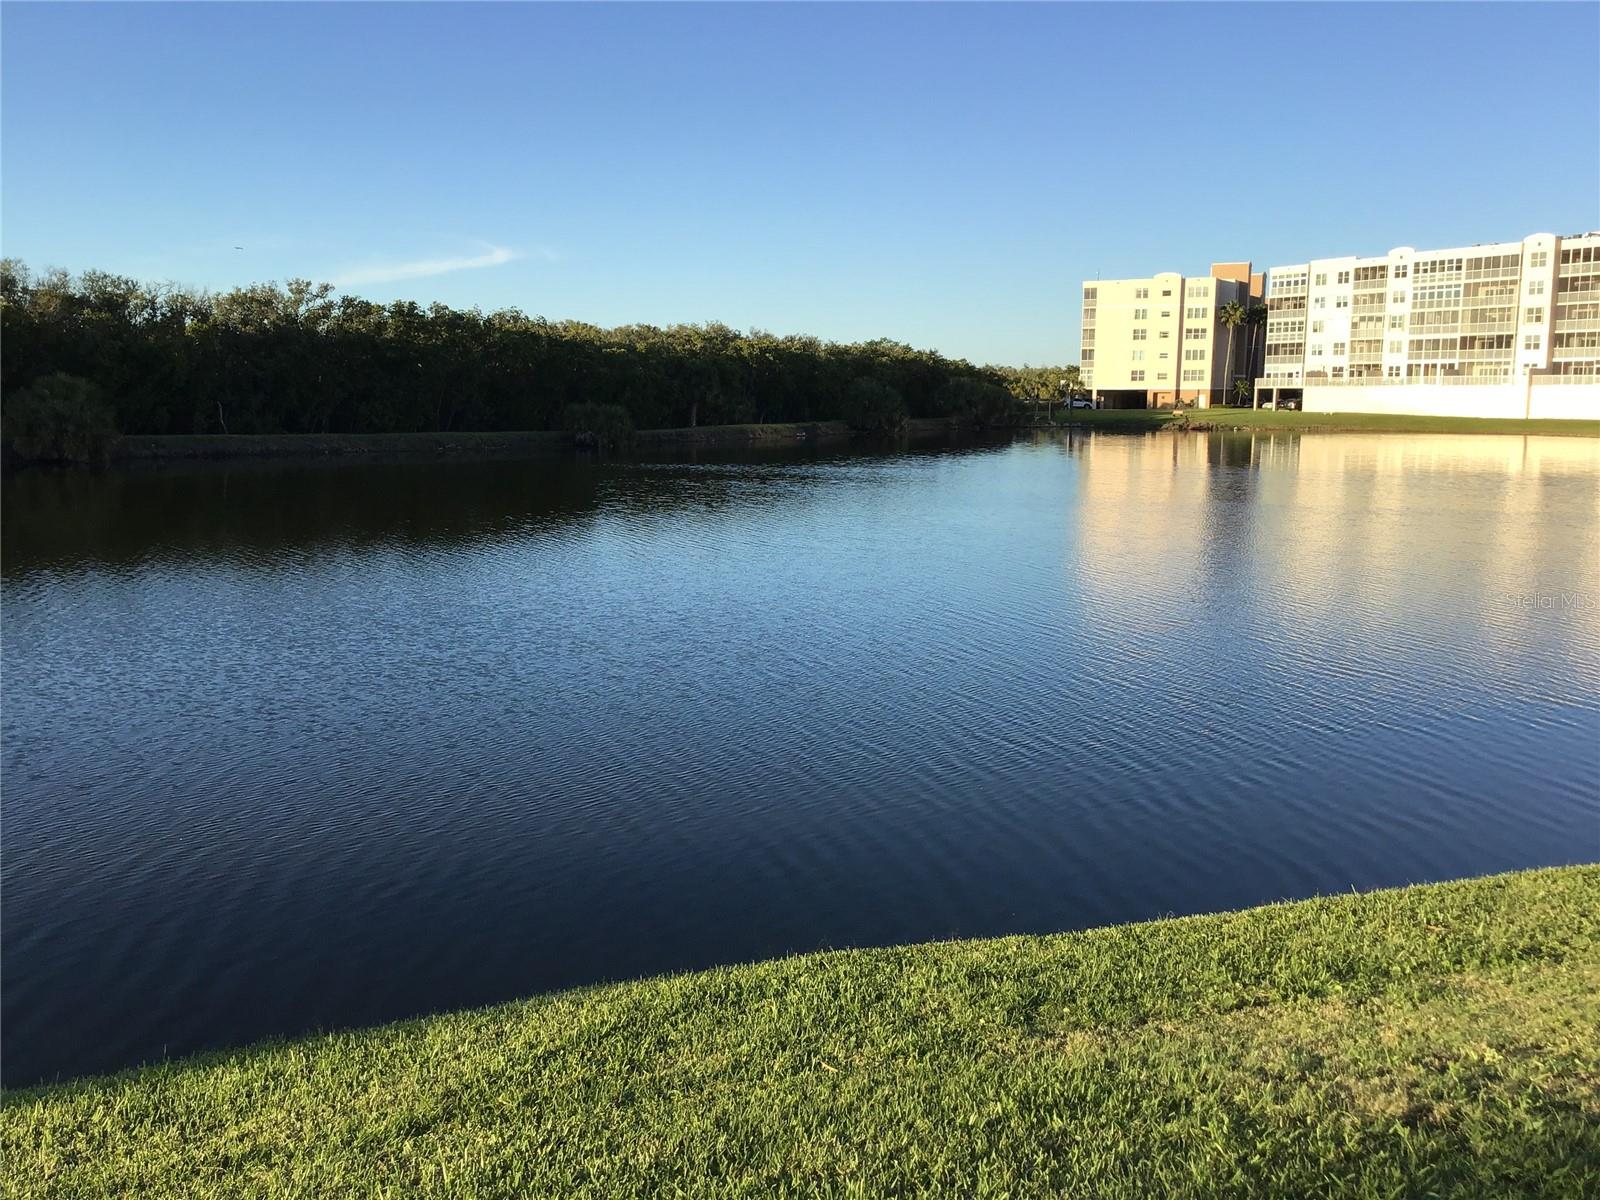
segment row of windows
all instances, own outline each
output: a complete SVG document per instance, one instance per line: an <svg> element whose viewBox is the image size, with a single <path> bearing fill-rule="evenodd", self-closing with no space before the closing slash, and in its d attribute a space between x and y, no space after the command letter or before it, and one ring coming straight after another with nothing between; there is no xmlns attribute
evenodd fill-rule
<svg viewBox="0 0 1600 1200"><path fill-rule="evenodd" d="M1388 271L1386 266L1381 265L1359 268L1355 268L1354 277L1355 282L1366 282L1387 279Z"/></svg>
<svg viewBox="0 0 1600 1200"><path fill-rule="evenodd" d="M1461 284L1449 284L1445 285L1429 285L1416 287L1411 296L1413 304L1424 304L1433 303L1440 300L1454 300L1462 298L1463 290Z"/></svg>
<svg viewBox="0 0 1600 1200"><path fill-rule="evenodd" d="M1600 246L1570 247L1561 251L1560 261L1563 266L1578 263L1600 262Z"/></svg>
<svg viewBox="0 0 1600 1200"><path fill-rule="evenodd" d="M1210 330L1205 327L1192 327L1185 330L1185 340L1198 340L1205 339L1209 336Z"/></svg>
<svg viewBox="0 0 1600 1200"><path fill-rule="evenodd" d="M1569 275L1558 278L1557 289L1558 293L1569 293L1600 292L1600 276L1594 275Z"/></svg>
<svg viewBox="0 0 1600 1200"><path fill-rule="evenodd" d="M1185 316L1187 320L1195 320L1206 319L1208 315L1209 309L1204 306L1186 307Z"/></svg>
<svg viewBox="0 0 1600 1200"><path fill-rule="evenodd" d="M1552 346L1557 349L1590 348L1600 348L1600 331L1582 331L1569 333L1558 333L1553 336Z"/></svg>
<svg viewBox="0 0 1600 1200"><path fill-rule="evenodd" d="M1569 320L1595 320L1600 319L1600 301L1579 303L1558 304L1555 309L1555 318L1557 322Z"/></svg>
<svg viewBox="0 0 1600 1200"><path fill-rule="evenodd" d="M1199 348L1186 348L1184 352L1184 358L1188 361L1203 361L1207 356L1207 350L1203 347Z"/></svg>
<svg viewBox="0 0 1600 1200"><path fill-rule="evenodd" d="M1204 369L1185 369L1183 373L1183 380L1186 382L1200 382L1205 380L1206 372Z"/></svg>
<svg viewBox="0 0 1600 1200"><path fill-rule="evenodd" d="M1520 253L1514 254L1491 255L1469 258L1466 262L1466 269L1470 271L1492 271L1520 269Z"/></svg>
<svg viewBox="0 0 1600 1200"><path fill-rule="evenodd" d="M1424 329L1431 326L1454 326L1460 322L1460 312L1456 309L1444 310L1423 311L1413 312L1410 317L1410 326L1412 330Z"/></svg>
<svg viewBox="0 0 1600 1200"><path fill-rule="evenodd" d="M1516 294L1516 282L1511 280L1472 282L1465 284L1462 292L1463 298L1496 299L1508 299ZM1542 292L1543 280L1530 284L1530 292L1537 294Z"/></svg>
<svg viewBox="0 0 1600 1200"><path fill-rule="evenodd" d="M1429 275L1450 274L1460 273L1463 267L1463 259L1459 257L1451 258L1430 259L1418 260L1415 264L1415 273L1418 278Z"/></svg>

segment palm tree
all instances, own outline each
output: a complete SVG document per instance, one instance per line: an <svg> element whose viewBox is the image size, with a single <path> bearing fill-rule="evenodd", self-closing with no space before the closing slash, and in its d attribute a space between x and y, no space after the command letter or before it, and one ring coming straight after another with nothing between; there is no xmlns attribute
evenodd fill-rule
<svg viewBox="0 0 1600 1200"><path fill-rule="evenodd" d="M1265 329L1268 316L1266 305L1254 304L1248 307L1246 314L1246 323L1249 328L1250 337L1249 344L1250 355L1249 360L1249 373L1254 378L1264 374ZM1261 339L1261 359L1258 361L1257 346L1258 334Z"/></svg>
<svg viewBox="0 0 1600 1200"><path fill-rule="evenodd" d="M1228 331L1227 349L1225 358L1223 400L1225 405L1232 390L1232 350L1235 328L1246 320L1247 316L1244 306L1236 301L1231 301L1218 308L1217 319Z"/></svg>

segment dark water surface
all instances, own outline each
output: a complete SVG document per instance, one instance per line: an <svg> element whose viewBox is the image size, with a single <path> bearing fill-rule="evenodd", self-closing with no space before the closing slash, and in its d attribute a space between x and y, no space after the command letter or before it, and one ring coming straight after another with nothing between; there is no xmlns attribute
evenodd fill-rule
<svg viewBox="0 0 1600 1200"><path fill-rule="evenodd" d="M217 466L104 474L18 473L3 490L4 1077L10 1086L315 1028L365 1023L591 982L826 947L1072 928L1347 889L1600 858L1600 445L1572 438L1162 433L892 454L815 449L669 463L457 462Z"/></svg>

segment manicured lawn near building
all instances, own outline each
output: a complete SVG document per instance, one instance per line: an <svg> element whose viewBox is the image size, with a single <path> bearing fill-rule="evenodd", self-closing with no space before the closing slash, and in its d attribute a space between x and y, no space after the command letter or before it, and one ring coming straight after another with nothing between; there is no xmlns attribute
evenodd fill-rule
<svg viewBox="0 0 1600 1200"><path fill-rule="evenodd" d="M1392 414L1324 413L1217 407L1175 413L1169 410L1074 410L1061 422L1087 427L1120 428L1206 427L1213 429L1515 434L1520 435L1600 437L1600 421L1537 420L1530 421L1489 418L1414 416Z"/></svg>
<svg viewBox="0 0 1600 1200"><path fill-rule="evenodd" d="M1097 1196L1594 1196L1600 1170L1600 866L1539 871L1062 935L820 954L568 993L500 1007L268 1046L5 1097L0 1119L0 1193L10 1196Z"/></svg>

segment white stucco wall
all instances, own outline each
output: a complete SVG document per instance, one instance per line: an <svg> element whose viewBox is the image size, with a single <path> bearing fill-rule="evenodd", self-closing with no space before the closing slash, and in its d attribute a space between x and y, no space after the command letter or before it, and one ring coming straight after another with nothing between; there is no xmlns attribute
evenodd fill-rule
<svg viewBox="0 0 1600 1200"><path fill-rule="evenodd" d="M1517 381L1502 385L1435 385L1423 384L1319 387L1308 384L1303 391L1303 410L1310 412L1339 413L1381 413L1470 417L1600 420L1600 384L1532 384L1531 399L1523 381Z"/></svg>

